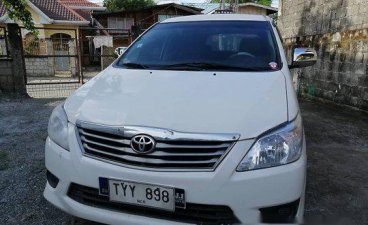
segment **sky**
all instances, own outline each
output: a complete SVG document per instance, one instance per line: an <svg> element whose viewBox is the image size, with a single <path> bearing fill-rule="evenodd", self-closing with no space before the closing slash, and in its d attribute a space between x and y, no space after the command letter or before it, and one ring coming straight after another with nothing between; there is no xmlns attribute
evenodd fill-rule
<svg viewBox="0 0 368 225"><path fill-rule="evenodd" d="M199 3L208 2L208 0L180 0L181 2L190 3ZM278 7L278 4L279 0L273 0L272 6L274 7ZM104 0L89 0L89 1L97 3L102 5L102 1ZM156 0L154 1L158 2L161 0Z"/></svg>

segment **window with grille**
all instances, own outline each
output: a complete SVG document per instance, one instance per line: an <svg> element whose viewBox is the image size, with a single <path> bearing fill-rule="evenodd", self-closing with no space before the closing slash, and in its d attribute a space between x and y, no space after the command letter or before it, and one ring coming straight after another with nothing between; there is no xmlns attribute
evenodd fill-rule
<svg viewBox="0 0 368 225"><path fill-rule="evenodd" d="M131 28L134 24L134 19L132 18L114 17L108 17L108 28L117 29L127 29L131 30ZM125 31L121 30L111 30L110 33L122 33Z"/></svg>

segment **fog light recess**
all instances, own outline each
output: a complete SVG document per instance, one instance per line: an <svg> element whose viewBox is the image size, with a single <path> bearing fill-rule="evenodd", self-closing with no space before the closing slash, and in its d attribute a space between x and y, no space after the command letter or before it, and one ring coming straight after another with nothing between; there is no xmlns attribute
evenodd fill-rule
<svg viewBox="0 0 368 225"><path fill-rule="evenodd" d="M276 206L271 207L263 208L260 209L261 214L263 223L294 223L295 221L295 217L297 213L300 200L295 201L287 204Z"/></svg>
<svg viewBox="0 0 368 225"><path fill-rule="evenodd" d="M59 182L59 179L53 174L49 171L47 170L46 174L47 180L51 187L56 188Z"/></svg>

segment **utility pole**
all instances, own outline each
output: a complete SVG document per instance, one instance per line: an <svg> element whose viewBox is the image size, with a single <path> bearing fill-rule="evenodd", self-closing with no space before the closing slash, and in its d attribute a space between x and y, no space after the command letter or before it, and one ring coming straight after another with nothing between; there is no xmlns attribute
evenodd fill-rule
<svg viewBox="0 0 368 225"><path fill-rule="evenodd" d="M221 0L220 5L220 10L224 10L225 8L225 1L223 0Z"/></svg>
<svg viewBox="0 0 368 225"><path fill-rule="evenodd" d="M234 13L238 13L239 5L239 0L235 0L235 4L234 9L233 8Z"/></svg>

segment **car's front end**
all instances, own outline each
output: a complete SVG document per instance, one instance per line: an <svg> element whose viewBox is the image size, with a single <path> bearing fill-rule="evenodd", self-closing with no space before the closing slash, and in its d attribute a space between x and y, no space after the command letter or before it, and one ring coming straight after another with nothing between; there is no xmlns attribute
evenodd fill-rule
<svg viewBox="0 0 368 225"><path fill-rule="evenodd" d="M194 166L200 166L199 162L189 161L191 171L165 171L124 167L119 164L119 160L113 160L108 156L98 157L93 154L89 155L83 151L77 126L69 124L68 134L69 144L69 151L61 147L48 138L46 144L46 166L48 171L56 177L58 181L50 181L47 185L45 192L45 197L56 206L72 215L109 224L161 224L174 221L199 224L206 223L210 224L237 223L251 224L261 222L295 222L294 218L301 219L303 212L303 203L306 161L304 145L303 146L303 153L299 159L291 164L265 169L242 172L237 172L238 165L248 149L255 145L255 139L235 141L230 145L231 149L223 160L215 169L202 171ZM119 203L110 202L108 195L100 195L100 185L99 178L103 178L142 182L157 185L178 188L185 190L185 208L179 208L174 212L151 209ZM191 157L195 160L194 153Z"/></svg>

